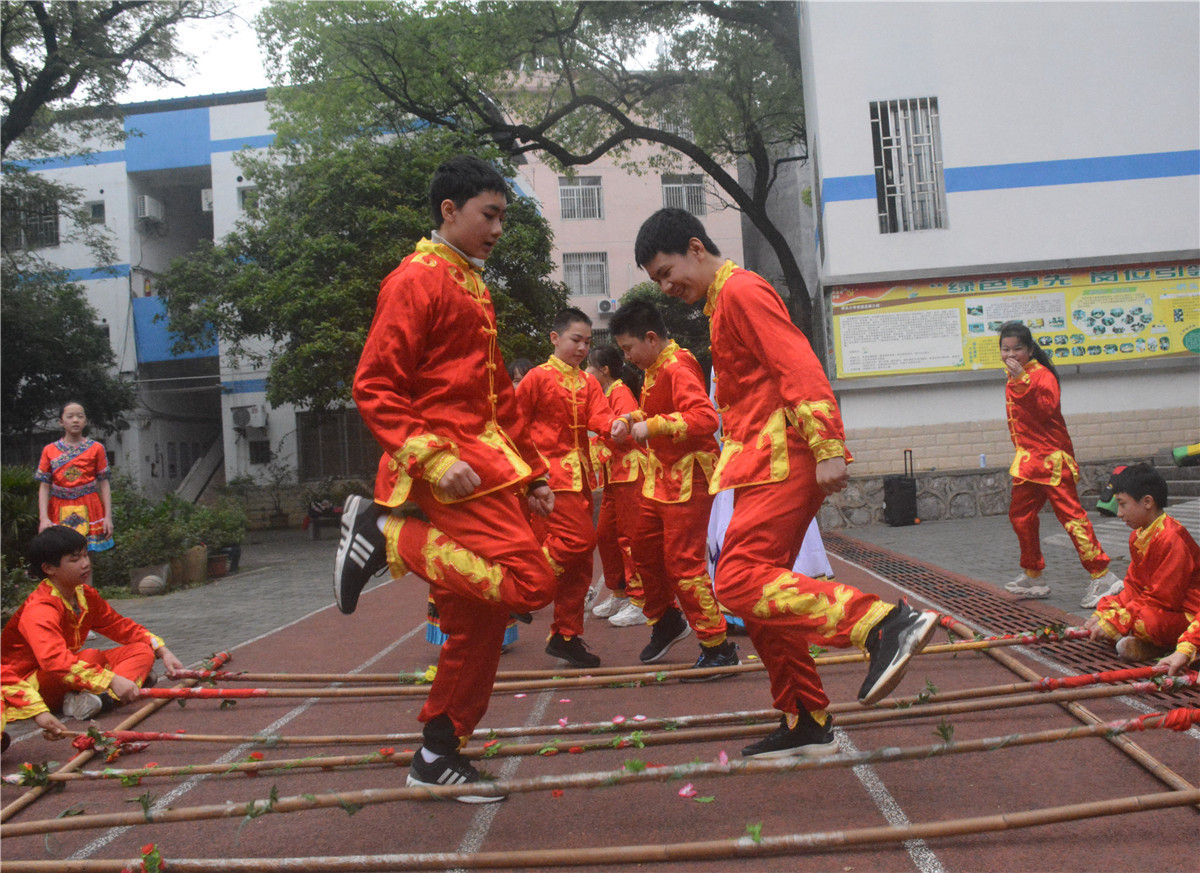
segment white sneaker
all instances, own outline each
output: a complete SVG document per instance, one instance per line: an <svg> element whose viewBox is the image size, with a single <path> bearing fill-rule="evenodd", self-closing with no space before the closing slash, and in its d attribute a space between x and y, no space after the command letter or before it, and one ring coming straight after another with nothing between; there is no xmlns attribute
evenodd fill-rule
<svg viewBox="0 0 1200 873"><path fill-rule="evenodd" d="M599 618L611 618L625 606L628 602L628 598L613 594L592 608L592 614Z"/></svg>
<svg viewBox="0 0 1200 873"><path fill-rule="evenodd" d="M589 588L585 598L584 608L587 609L594 603L599 596L600 591L605 588L604 577L601 577L597 584Z"/></svg>
<svg viewBox="0 0 1200 873"><path fill-rule="evenodd" d="M1170 649L1157 646L1152 643L1131 635L1127 635L1118 640L1115 647L1118 655L1123 660L1136 662L1149 660L1162 657L1170 653Z"/></svg>
<svg viewBox="0 0 1200 873"><path fill-rule="evenodd" d="M1023 571L1019 576L1004 585L1004 589L1019 596L1029 598L1047 598L1051 592L1049 586L1038 584L1039 580L1031 577Z"/></svg>
<svg viewBox="0 0 1200 873"><path fill-rule="evenodd" d="M101 698L96 694L88 692L69 692L64 696L63 705L63 713L65 717L81 721L88 721L101 712L102 706Z"/></svg>
<svg viewBox="0 0 1200 873"><path fill-rule="evenodd" d="M618 611L608 619L610 624L617 627L629 627L648 624L646 618L641 608L627 598L624 603Z"/></svg>
<svg viewBox="0 0 1200 873"><path fill-rule="evenodd" d="M1115 576L1110 570L1103 575L1092 579L1087 590L1081 600L1081 606L1085 608L1094 608L1103 597L1120 592L1123 588L1123 580Z"/></svg>

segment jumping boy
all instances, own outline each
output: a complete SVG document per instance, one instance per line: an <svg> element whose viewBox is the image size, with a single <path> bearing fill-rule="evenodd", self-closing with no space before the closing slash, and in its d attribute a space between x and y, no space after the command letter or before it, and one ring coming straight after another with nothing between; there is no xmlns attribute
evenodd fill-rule
<svg viewBox="0 0 1200 873"><path fill-rule="evenodd" d="M735 487L735 502L714 580L718 601L742 620L770 675L775 707L783 712L778 729L742 750L742 755L773 757L836 752L827 699L808 649L810 641L826 647L860 647L870 655L870 668L858 696L861 703L874 704L898 684L912 655L921 650L935 630L937 617L933 612L916 613L904 601L894 607L847 585L813 579L791 570L808 526L826 495L846 488L848 471L842 424L830 384L803 334L794 326L780 297L763 278L722 258L698 219L682 209L661 209L641 226L635 244L635 259L666 294L692 304L703 301L709 319L718 406L724 422L724 443L710 488L714 492Z"/></svg>
<svg viewBox="0 0 1200 873"><path fill-rule="evenodd" d="M619 308L611 323L612 337L631 363L645 371L640 408L629 415L632 439L646 447L643 486L632 542L633 564L646 595L643 610L651 629L651 639L639 656L643 664L661 660L673 645L695 630L702 649L695 667L733 666L739 663L736 645L727 639L726 622L713 595L713 584L707 570L707 525L713 500L708 487L717 456L717 415L707 393L703 372L691 353L670 339L660 311L649 301L634 301Z"/></svg>
<svg viewBox="0 0 1200 873"><path fill-rule="evenodd" d="M1091 632L1091 639L1114 642L1119 657L1133 661L1147 660L1165 654L1176 647L1177 642L1200 611L1200 547L1184 527L1164 512L1169 488L1160 474L1148 464L1140 463L1120 469L1111 479L1119 516L1133 531L1130 537L1131 563L1125 576L1124 587L1119 593L1102 597L1085 625Z"/></svg>
<svg viewBox="0 0 1200 873"><path fill-rule="evenodd" d="M43 579L12 616L0 634L0 670L4 709L0 722L32 718L48 739L59 739L66 730L53 711L60 711L67 717L85 721L110 708L135 701L157 658L162 660L169 677L184 667L159 638L137 623L117 613L89 583L91 572L87 538L73 529L54 525L34 537L29 548L30 571ZM118 643L118 647L102 650L81 647L91 630Z"/></svg>
<svg viewBox="0 0 1200 873"><path fill-rule="evenodd" d="M418 718L424 723L422 747L413 758L408 785L446 785L478 782L480 774L459 752L487 709L510 613L526 613L548 604L554 592L554 575L522 512L518 489L527 491L530 508L543 515L552 509L555 497L546 482L546 468L520 424L515 394L500 354L494 310L482 276L484 262L500 237L508 201L505 181L494 168L475 157L463 156L445 161L434 174L429 196L435 229L382 283L374 318L354 380L353 395L362 418L384 450L375 483L375 502L352 496L346 500L334 574L335 599L342 612L351 613L368 578L387 567L396 579L410 571L429 582L446 639L431 690ZM456 798L467 803L492 802L503 797L476 795Z"/></svg>
<svg viewBox="0 0 1200 873"><path fill-rule="evenodd" d="M517 388L518 405L527 430L549 469L549 486L555 493L554 513L543 519L533 519L535 533L539 534L556 577L555 606L546 653L581 669L599 666L601 659L587 649L582 639L586 595L591 587L596 534L593 519L592 490L598 485L587 431L609 434L615 419L598 381L579 367L586 360L592 337L591 319L578 309L566 308L556 314L550 338L554 351L546 362L528 372Z"/></svg>

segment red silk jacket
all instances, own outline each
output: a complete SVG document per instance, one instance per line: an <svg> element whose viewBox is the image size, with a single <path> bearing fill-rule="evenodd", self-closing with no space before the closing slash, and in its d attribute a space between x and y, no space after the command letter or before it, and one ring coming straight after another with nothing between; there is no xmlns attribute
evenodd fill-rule
<svg viewBox="0 0 1200 873"><path fill-rule="evenodd" d="M1131 562L1125 576L1125 588L1114 597L1122 606L1135 600L1150 604L1161 610L1184 611L1193 616L1200 610L1200 548L1187 530L1175 519L1163 513L1147 526L1132 533L1130 537Z"/></svg>
<svg viewBox="0 0 1200 873"><path fill-rule="evenodd" d="M394 507L407 500L413 480L420 477L434 485L458 459L470 464L482 481L469 499L546 476L546 468L522 427L513 388L499 350L494 310L480 271L451 247L425 239L382 283L375 314L355 377L352 395L365 422L384 451L376 479L375 500ZM439 501L458 502L435 490Z"/></svg>
<svg viewBox="0 0 1200 873"><path fill-rule="evenodd" d="M705 488L710 480L719 448L714 435L720 421L706 391L703 372L692 354L670 340L646 373L641 395L641 407L630 415L632 421L646 421L650 436L643 459L644 476L642 492L644 497L663 503L682 503L691 499L693 487ZM699 482L694 482L698 475L704 478Z"/></svg>
<svg viewBox="0 0 1200 873"><path fill-rule="evenodd" d="M1059 383L1051 372L1037 361L1031 360L1025 365L1023 375L1018 379L1009 378L1006 387L1006 411L1010 436L1016 450L1010 473L1014 479L1055 486L1065 479L1076 480L1079 474L1072 443L1061 412Z"/></svg>
<svg viewBox="0 0 1200 873"><path fill-rule="evenodd" d="M552 490L580 492L598 487L600 470L593 462L588 430L603 434L610 431L614 417L598 381L580 368L571 366L552 355L548 361L530 371L521 381L516 390L521 416L533 442L549 470L549 484Z"/></svg>
<svg viewBox="0 0 1200 873"><path fill-rule="evenodd" d="M63 675L63 684L74 690L103 693L110 687L114 673L110 670L92 665L76 656L91 630L122 645L146 641L155 649L164 645L163 640L132 620L117 613L92 586L82 585L76 588L78 614L48 580L43 580L12 616L0 634L0 680L6 717L28 718L49 710L37 689L36 674L40 671Z"/></svg>
<svg viewBox="0 0 1200 873"><path fill-rule="evenodd" d="M790 476L791 460L799 452L811 452L818 462L835 457L854 460L845 446L843 425L832 388L805 335L793 324L779 295L762 277L726 260L708 291L705 314L709 316L717 403L724 426L722 451L710 488L713 493L735 487L781 481Z"/></svg>

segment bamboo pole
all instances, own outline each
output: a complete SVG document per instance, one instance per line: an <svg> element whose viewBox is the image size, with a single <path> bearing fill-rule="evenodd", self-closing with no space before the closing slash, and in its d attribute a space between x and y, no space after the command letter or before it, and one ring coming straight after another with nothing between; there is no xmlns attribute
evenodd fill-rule
<svg viewBox="0 0 1200 873"><path fill-rule="evenodd" d="M325 794L306 794L272 799L145 811L83 815L0 826L0 839L38 834L185 821L195 821L278 814L313 809L380 804L407 800L426 801L448 800L464 794L498 796L570 788L593 788L624 784L690 779L702 776L755 775L838 768L1004 749L1016 746L1158 728L1200 723L1200 709L1186 709L1095 725L901 749L893 747L826 757L799 757L763 760L759 759L626 770L568 774L440 787L371 789ZM1193 790L1190 795L1200 802L1200 792Z"/></svg>
<svg viewBox="0 0 1200 873"><path fill-rule="evenodd" d="M1114 735L1108 740L1153 775L1169 787L1181 791L1194 790L1195 786L1161 762L1140 745L1121 735ZM988 651L988 655L1024 678L1032 680L1037 676L1036 672L1007 652ZM1072 715L1086 724L1096 724L1101 722L1100 717L1082 705L1072 702L1065 702L1064 706ZM973 632L956 620L944 621L944 625L953 632L968 635Z"/></svg>
<svg viewBox="0 0 1200 873"><path fill-rule="evenodd" d="M588 866L665 862L688 862L791 855L812 855L836 849L859 848L1014 830L1100 817L1161 810L1200 802L1200 791L1175 791L936 822L792 834L755 840L745 835L699 842L650 845L460 853L431 853L400 855L188 859L167 858L172 873L223 871L227 873L273 873L284 870L294 873L376 873L423 870L478 869L518 870L537 867ZM10 861L5 865L9 873L119 873L125 866L136 870L141 857L129 859L68 861Z"/></svg>
<svg viewBox="0 0 1200 873"><path fill-rule="evenodd" d="M7 821L14 815L31 804L49 790L50 786L36 786L0 810L0 823ZM150 703L133 713L117 725L118 730L132 728L158 710L167 705L167 700ZM59 769L58 773L71 772L79 769L93 757L95 750L82 750ZM228 651L215 654L204 663L211 663L215 669L232 659ZM185 680L184 684L194 684L194 680Z"/></svg>

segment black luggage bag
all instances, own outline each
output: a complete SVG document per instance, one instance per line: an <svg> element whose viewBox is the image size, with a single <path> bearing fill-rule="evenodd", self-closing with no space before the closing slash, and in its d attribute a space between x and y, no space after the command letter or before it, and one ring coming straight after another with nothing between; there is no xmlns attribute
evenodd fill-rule
<svg viewBox="0 0 1200 873"><path fill-rule="evenodd" d="M912 454L912 450L904 450L904 474L885 476L883 481L884 489L884 521L891 526L915 525L917 517L917 493Z"/></svg>

